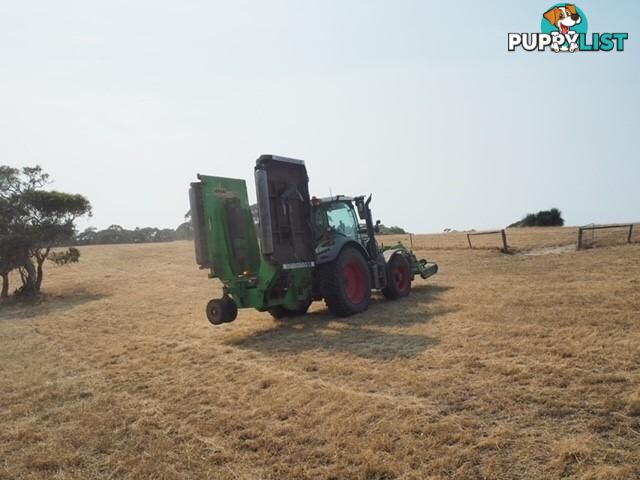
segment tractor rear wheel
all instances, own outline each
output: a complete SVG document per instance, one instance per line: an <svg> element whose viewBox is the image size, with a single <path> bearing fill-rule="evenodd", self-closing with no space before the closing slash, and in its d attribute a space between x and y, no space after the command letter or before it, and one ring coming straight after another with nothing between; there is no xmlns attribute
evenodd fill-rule
<svg viewBox="0 0 640 480"><path fill-rule="evenodd" d="M325 301L331 313L337 316L344 317L365 311L369 305L371 296L370 279L367 262L362 254L353 247L346 247L339 255L335 261L323 267L323 286Z"/></svg>
<svg viewBox="0 0 640 480"><path fill-rule="evenodd" d="M392 256L387 265L387 286L381 290L383 294L388 300L395 300L409 295L411 288L411 269L408 261L403 254L396 254Z"/></svg>

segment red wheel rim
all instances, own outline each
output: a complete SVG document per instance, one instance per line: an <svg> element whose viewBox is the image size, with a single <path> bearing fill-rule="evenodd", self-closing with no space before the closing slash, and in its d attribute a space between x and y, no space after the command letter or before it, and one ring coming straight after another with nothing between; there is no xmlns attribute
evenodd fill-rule
<svg viewBox="0 0 640 480"><path fill-rule="evenodd" d="M349 301L354 304L359 304L365 299L366 291L366 273L362 265L356 261L352 261L346 265L344 273L345 283L345 292Z"/></svg>
<svg viewBox="0 0 640 480"><path fill-rule="evenodd" d="M404 290L408 288L410 280L409 277L409 270L407 265L401 264L402 265L397 265L395 269L393 274L394 280L396 287L400 290Z"/></svg>

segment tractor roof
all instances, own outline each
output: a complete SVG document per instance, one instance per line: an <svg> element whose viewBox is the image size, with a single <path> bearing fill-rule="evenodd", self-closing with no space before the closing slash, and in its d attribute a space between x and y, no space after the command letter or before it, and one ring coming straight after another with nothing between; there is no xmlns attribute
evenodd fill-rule
<svg viewBox="0 0 640 480"><path fill-rule="evenodd" d="M324 204L329 203L340 201L348 201L350 202L355 201L355 198L353 197L342 195L335 195L337 196L325 197L321 198L313 197L312 199L312 203L316 202L320 204Z"/></svg>

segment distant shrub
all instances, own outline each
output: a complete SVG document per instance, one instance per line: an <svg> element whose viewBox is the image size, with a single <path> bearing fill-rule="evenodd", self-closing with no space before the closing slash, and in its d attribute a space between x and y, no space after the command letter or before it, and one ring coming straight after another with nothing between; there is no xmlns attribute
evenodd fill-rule
<svg viewBox="0 0 640 480"><path fill-rule="evenodd" d="M560 210L556 208L551 208L553 209L540 211L537 213L529 213L521 220L510 225L509 228L514 227L538 227L561 226L565 223Z"/></svg>
<svg viewBox="0 0 640 480"><path fill-rule="evenodd" d="M74 247L70 247L68 250L61 252L53 252L49 254L48 259L52 261L58 265L65 265L71 263L77 263L80 257L80 253L78 249Z"/></svg>
<svg viewBox="0 0 640 480"><path fill-rule="evenodd" d="M194 236L194 232L192 223L189 219L189 221L183 223L176 228L175 235L176 239L181 240L193 240Z"/></svg>
<svg viewBox="0 0 640 480"><path fill-rule="evenodd" d="M170 242L175 240L188 238L190 234L190 222L181 225L175 230L169 228L161 229L153 227L149 227L141 228L137 227L133 230L126 229L119 225L112 225L102 231L91 227L76 235L75 239L75 244L79 245L110 244L164 242Z"/></svg>
<svg viewBox="0 0 640 480"><path fill-rule="evenodd" d="M407 232L402 228L398 226L392 226L388 227L384 225L380 224L382 225L379 225L379 234L384 235L402 234L406 234Z"/></svg>

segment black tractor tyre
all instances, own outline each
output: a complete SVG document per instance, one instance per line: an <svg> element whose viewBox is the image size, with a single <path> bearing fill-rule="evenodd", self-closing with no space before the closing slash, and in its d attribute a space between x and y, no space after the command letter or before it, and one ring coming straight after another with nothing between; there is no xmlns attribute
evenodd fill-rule
<svg viewBox="0 0 640 480"><path fill-rule="evenodd" d="M237 318L238 308L236 302L232 298L228 297L224 297L223 300L226 309L224 322L227 323L233 322Z"/></svg>
<svg viewBox="0 0 640 480"><path fill-rule="evenodd" d="M331 264L324 265L322 271L322 286L326 305L332 314L340 317L344 317L363 312L368 308L371 296L370 277L368 266L364 257L359 251L352 247L346 247Z"/></svg>
<svg viewBox="0 0 640 480"><path fill-rule="evenodd" d="M268 311L274 319L279 319L287 317L293 317L300 316L306 314L311 304L311 301L306 301L294 310L290 310L280 305L275 306L268 309Z"/></svg>
<svg viewBox="0 0 640 480"><path fill-rule="evenodd" d="M211 299L207 304L206 308L206 312L207 318L211 324L215 325L219 325L224 323L225 315L225 302L221 299Z"/></svg>
<svg viewBox="0 0 640 480"><path fill-rule="evenodd" d="M381 290L386 299L393 300L408 296L411 290L411 282L412 280L411 267L405 256L401 254L395 254L390 259L387 265L387 286Z"/></svg>
<svg viewBox="0 0 640 480"><path fill-rule="evenodd" d="M208 302L206 308L206 312L207 318L212 325L219 325L223 323L232 322L237 316L237 305L231 298L227 297L220 299L213 299Z"/></svg>

